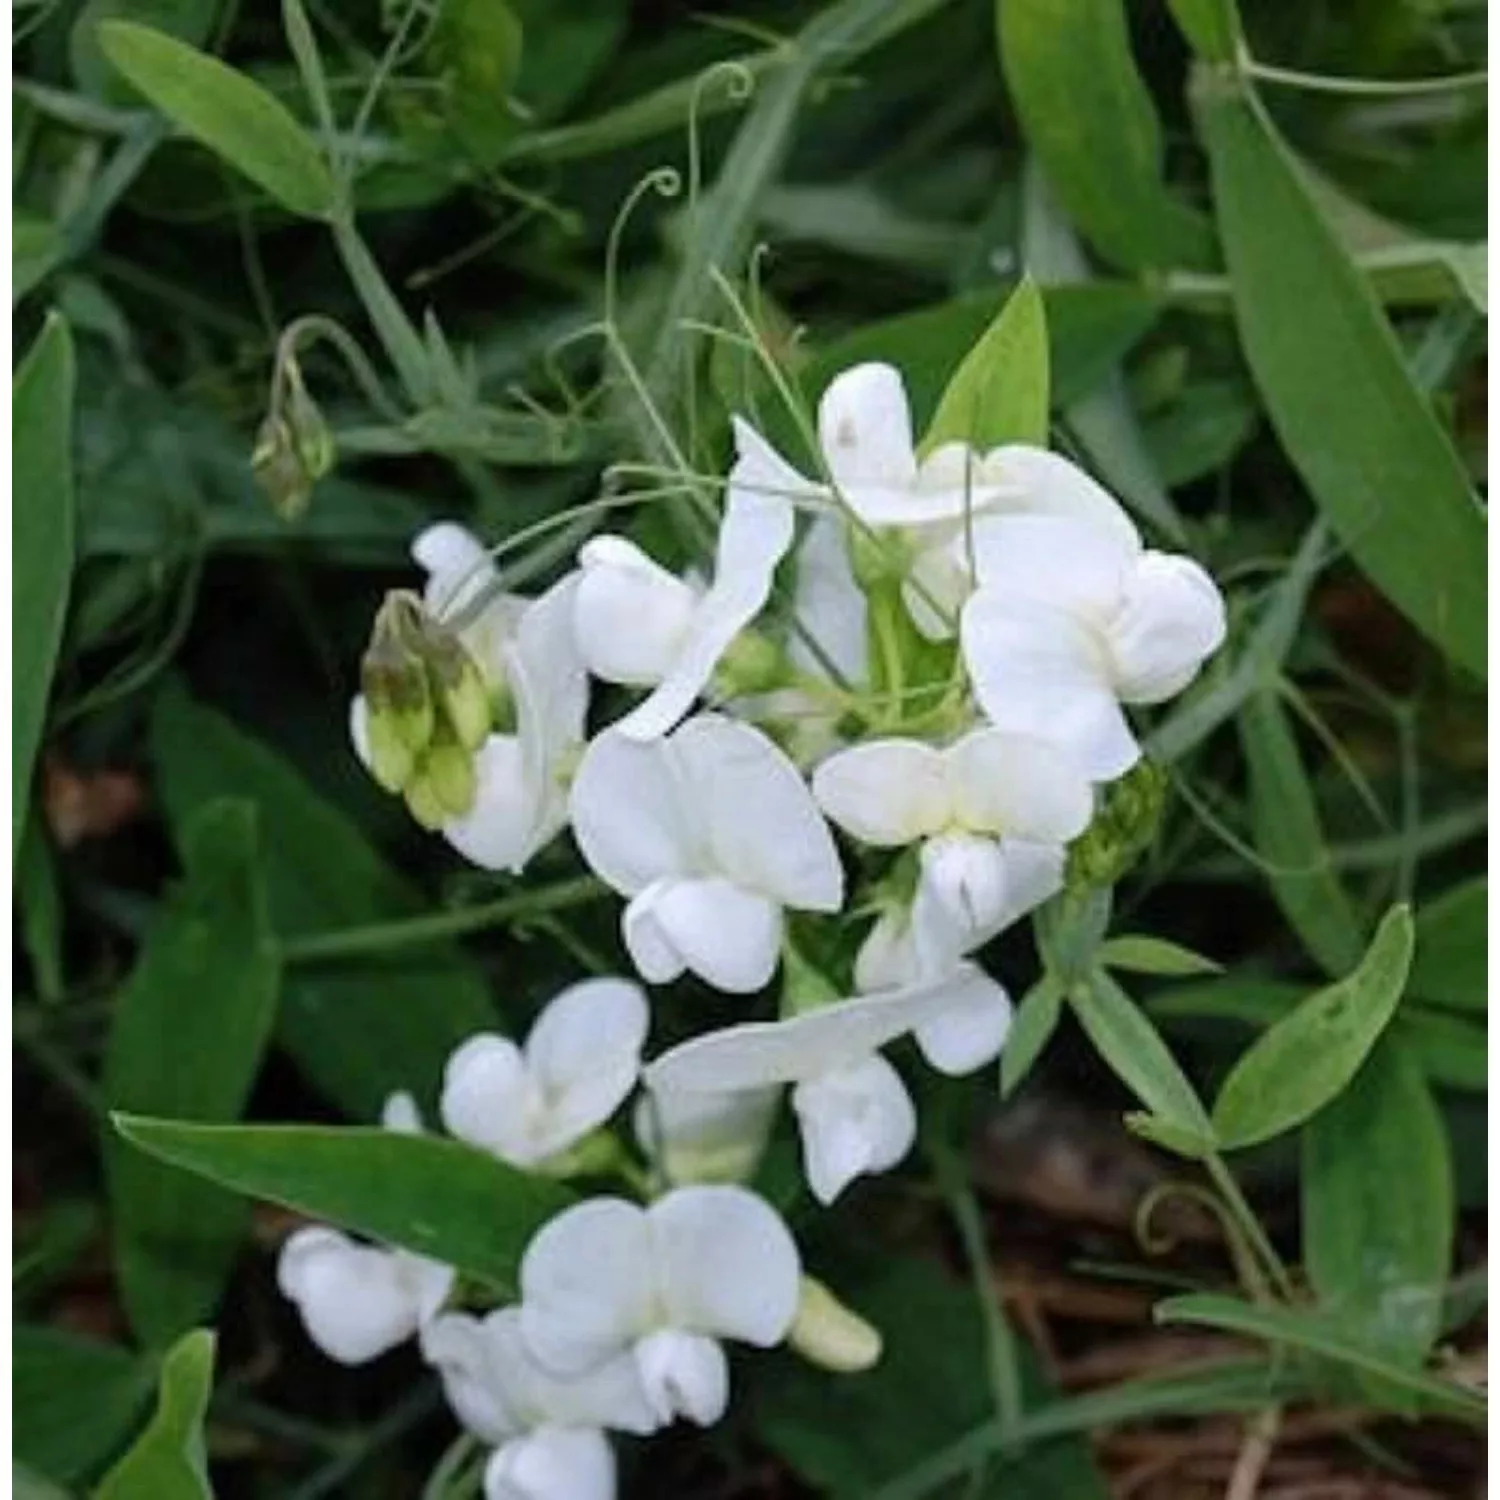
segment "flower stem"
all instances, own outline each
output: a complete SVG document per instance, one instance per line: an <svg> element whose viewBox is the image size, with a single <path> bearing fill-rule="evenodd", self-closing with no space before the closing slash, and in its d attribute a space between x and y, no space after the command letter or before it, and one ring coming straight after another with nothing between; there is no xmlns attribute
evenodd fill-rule
<svg viewBox="0 0 1500 1500"><path fill-rule="evenodd" d="M448 939L531 916L589 903L604 894L606 888L594 876L584 875L538 890L512 894L490 902L404 920L318 933L285 942L282 947L282 961L290 965L343 959Z"/></svg>
<svg viewBox="0 0 1500 1500"><path fill-rule="evenodd" d="M1222 1199L1226 1208L1243 1235L1247 1244L1252 1247L1260 1258L1278 1294L1289 1301L1294 1293L1290 1275L1223 1159L1217 1151L1210 1151L1203 1158L1203 1163Z"/></svg>

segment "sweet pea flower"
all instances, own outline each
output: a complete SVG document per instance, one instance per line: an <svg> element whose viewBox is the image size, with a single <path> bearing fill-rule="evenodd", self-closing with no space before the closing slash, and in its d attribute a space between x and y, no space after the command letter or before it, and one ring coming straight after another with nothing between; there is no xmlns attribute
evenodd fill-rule
<svg viewBox="0 0 1500 1500"><path fill-rule="evenodd" d="M777 966L783 929L783 908L835 913L843 901L843 875L832 836L797 769L766 735L743 723L708 714L696 716L664 739L642 743L608 730L591 742L572 785L571 810L574 833L585 860L597 875L629 900L623 916L623 937L637 970L651 983L665 983L690 970L721 991L751 993L767 984Z"/></svg>
<svg viewBox="0 0 1500 1500"><path fill-rule="evenodd" d="M435 1317L453 1287L454 1269L408 1251L358 1242L330 1227L313 1225L297 1229L284 1241L278 1258L277 1279L279 1289L296 1307L309 1337L330 1358L350 1366L368 1363L406 1340ZM382 1120L385 1128L414 1134L421 1128L411 1096L394 1093L387 1101Z"/></svg>
<svg viewBox="0 0 1500 1500"><path fill-rule="evenodd" d="M1031 736L981 727L943 750L908 738L867 741L827 758L813 772L812 792L828 818L856 839L879 848L920 843L918 882L909 925L911 954L866 959L865 979L880 987L934 977L1061 888L1065 845L1087 827L1092 813L1092 787L1061 747ZM889 923L880 941L897 942Z"/></svg>
<svg viewBox="0 0 1500 1500"><path fill-rule="evenodd" d="M593 1198L564 1211L536 1233L521 1261L520 1328L537 1361L562 1378L582 1376L625 1354L633 1360L650 1409L661 1426L681 1415L702 1426L719 1420L728 1402L728 1363L720 1340L733 1339L768 1348L782 1341L792 1326L798 1306L801 1266L795 1243L781 1218L758 1196L738 1186L691 1186L674 1189L644 1208L617 1198Z"/></svg>
<svg viewBox="0 0 1500 1500"><path fill-rule="evenodd" d="M703 589L666 571L626 538L612 535L593 538L580 549L579 560L583 575L573 608L576 638L589 670L600 679L624 685L653 687L653 691L612 727L635 741L657 739L678 723L707 686L715 668L737 635L762 611L770 595L776 567L791 545L795 527L793 497L807 486L762 445L746 447L730 472L712 579Z"/></svg>
<svg viewBox="0 0 1500 1500"><path fill-rule="evenodd" d="M520 1167L534 1167L560 1155L609 1118L635 1086L649 1020L647 1001L637 985L618 978L599 978L578 983L562 991L542 1011L521 1048L504 1036L485 1033L469 1038L448 1058L439 1109L449 1133Z"/></svg>
<svg viewBox="0 0 1500 1500"><path fill-rule="evenodd" d="M560 832L566 821L565 776L583 743L588 689L586 674L573 637L573 601L581 578L571 573L534 601L498 591L498 573L481 543L460 526L446 522L427 529L413 543L413 556L429 572L423 601L435 616L454 619L456 634L479 663L493 694L507 699L514 716L514 730L489 732L472 756L474 795L466 812L443 819L439 831L462 856L481 868L519 873L534 854ZM371 767L367 703L361 694L351 705L351 737L362 762Z"/></svg>
<svg viewBox="0 0 1500 1500"><path fill-rule="evenodd" d="M636 1140L670 1185L745 1182L753 1175L767 1144L781 1095L780 1086L714 1094L670 1093L643 1093L635 1108L633 1123Z"/></svg>
<svg viewBox="0 0 1500 1500"><path fill-rule="evenodd" d="M815 1198L828 1205L859 1175L883 1171L897 1164L911 1148L916 1134L916 1111L900 1075L879 1050L910 1032L929 1064L954 1077L973 1070L999 1053L1008 1030L1012 1006L1003 988L972 964L959 964L940 980L826 1005L774 1022L748 1023L708 1033L672 1049L645 1069L646 1083L656 1097L715 1094L790 1083L801 1136L805 1174Z"/></svg>
<svg viewBox="0 0 1500 1500"><path fill-rule="evenodd" d="M658 1426L631 1358L620 1356L575 1379L561 1380L539 1365L521 1334L519 1307L507 1307L481 1318L459 1313L444 1314L421 1331L422 1356L438 1371L450 1406L466 1430L495 1449L484 1470L485 1500L612 1500L616 1493L615 1463L606 1428L644 1435Z"/></svg>
<svg viewBox="0 0 1500 1500"><path fill-rule="evenodd" d="M1122 775L1141 755L1122 704L1159 704L1182 690L1225 639L1224 599L1209 575L1193 560L1145 548L1136 529L1120 511L1108 526L1076 514L996 516L975 527L973 541L978 588L961 610L961 648L978 703L995 726L1052 739L1069 750L1093 779L1104 782Z"/></svg>

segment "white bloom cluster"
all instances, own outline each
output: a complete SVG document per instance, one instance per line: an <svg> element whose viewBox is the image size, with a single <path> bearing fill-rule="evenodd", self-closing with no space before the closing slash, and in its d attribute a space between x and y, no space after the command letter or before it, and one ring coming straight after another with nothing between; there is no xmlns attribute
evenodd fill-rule
<svg viewBox="0 0 1500 1500"><path fill-rule="evenodd" d="M644 1205L615 1198L586 1199L542 1228L523 1257L520 1304L479 1317L440 1310L454 1279L444 1268L313 1228L294 1234L282 1255L281 1283L328 1354L355 1363L416 1332L461 1421L495 1450L484 1480L489 1500L611 1496L614 1466L604 1429L645 1434L679 1417L712 1423L728 1402L724 1339L818 1351L831 1368L873 1359L879 1340L808 1277L781 1217L745 1187L787 1087L812 1195L827 1205L857 1177L896 1165L916 1139L916 1106L884 1049L909 1034L930 1066L960 1076L994 1059L1007 1036L1010 999L969 956L1062 888L1067 846L1091 824L1098 790L1141 758L1125 707L1162 702L1185 687L1225 635L1223 599L1196 562L1148 549L1124 509L1075 465L1042 449L1014 444L983 453L953 442L919 455L900 374L867 364L835 378L819 406L819 475L804 477L739 419L711 578L677 578L620 535L588 540L573 571L534 601L505 593L480 542L450 523L424 531L413 552L428 576L423 597L383 612L351 719L355 746L375 776L474 864L517 872L567 825L591 871L623 898L622 941L641 980L660 985L687 973L728 994L755 995L788 959L780 1012L694 1037L642 1065L650 1017L642 989L623 978L586 981L555 998L521 1047L501 1036L472 1037L448 1061L440 1110L450 1132L520 1168L566 1176L641 1081L635 1131L668 1189ZM789 912L848 922L873 914L844 985L812 973L788 939ZM588 679L647 691L624 716L588 737ZM787 601L772 602L779 568L795 565ZM849 881L833 828L851 840Z"/></svg>

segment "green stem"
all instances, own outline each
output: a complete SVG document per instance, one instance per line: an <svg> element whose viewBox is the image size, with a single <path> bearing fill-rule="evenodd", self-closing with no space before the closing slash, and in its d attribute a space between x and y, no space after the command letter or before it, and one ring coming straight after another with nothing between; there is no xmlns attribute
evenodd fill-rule
<svg viewBox="0 0 1500 1500"><path fill-rule="evenodd" d="M536 914L560 910L597 900L606 889L595 877L586 875L535 891L512 894L489 902L395 922L374 924L291 939L282 945L282 961L288 965L344 959L449 939Z"/></svg>
<svg viewBox="0 0 1500 1500"><path fill-rule="evenodd" d="M1204 1166L1248 1244L1255 1250L1278 1294L1286 1300L1292 1300L1293 1290L1290 1275L1223 1159L1216 1151L1211 1151L1203 1157Z"/></svg>
<svg viewBox="0 0 1500 1500"><path fill-rule="evenodd" d="M965 1179L963 1168L954 1151L944 1142L932 1140L928 1147L942 1192L954 1220L972 1274L984 1324L988 1372L994 1405L1001 1433L1011 1433L1023 1416L1021 1383L1017 1343L1005 1315L989 1258L983 1223L975 1195Z"/></svg>

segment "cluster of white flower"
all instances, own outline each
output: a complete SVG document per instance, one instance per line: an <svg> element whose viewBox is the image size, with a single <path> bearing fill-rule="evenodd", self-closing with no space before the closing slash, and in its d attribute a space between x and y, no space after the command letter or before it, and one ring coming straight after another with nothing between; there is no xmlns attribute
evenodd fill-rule
<svg viewBox="0 0 1500 1500"><path fill-rule="evenodd" d="M379 617L351 722L356 749L377 779L474 864L517 872L567 825L592 872L623 897L622 939L641 980L662 985L686 973L733 995L761 992L787 959L779 1015L701 1034L642 1065L650 1018L642 989L623 978L571 987L547 1007L522 1048L498 1035L471 1038L448 1061L440 1109L448 1131L520 1168L565 1176L583 1169L589 1142L642 1082L635 1132L664 1191L644 1206L613 1197L581 1201L540 1230L522 1260L520 1304L479 1318L441 1309L454 1279L444 1268L312 1227L287 1242L280 1276L317 1343L336 1358L355 1363L416 1332L462 1423L496 1450L485 1473L488 1499L611 1496L614 1464L602 1430L648 1433L679 1416L709 1424L725 1411L729 1378L720 1339L793 1346L835 1368L857 1368L877 1357L879 1338L807 1276L783 1220L747 1187L787 1084L811 1194L827 1205L858 1176L894 1167L916 1139L914 1101L882 1049L909 1034L932 1067L961 1076L998 1056L1011 1018L1007 993L968 956L1063 887L1067 847L1092 821L1098 791L1141 757L1124 705L1159 703L1182 689L1224 638L1224 603L1212 579L1192 560L1147 549L1122 507L1071 462L1036 447L943 445L919 457L901 377L887 365L863 365L832 381L819 409L820 475L805 478L738 419L711 579L674 577L623 536L596 536L581 548L577 568L534 601L506 594L481 543L451 523L424 531L413 551L428 576L424 595L393 595ZM788 912L851 922L872 915L846 980L815 972L788 937ZM625 715L588 738L589 678L647 692ZM773 601L778 570L791 554L789 599ZM830 823L850 839L851 883ZM414 1129L409 1105L386 1123Z"/></svg>

